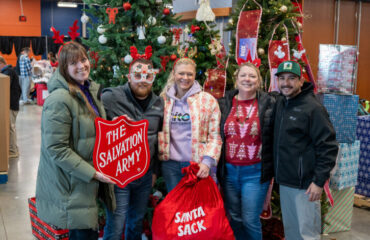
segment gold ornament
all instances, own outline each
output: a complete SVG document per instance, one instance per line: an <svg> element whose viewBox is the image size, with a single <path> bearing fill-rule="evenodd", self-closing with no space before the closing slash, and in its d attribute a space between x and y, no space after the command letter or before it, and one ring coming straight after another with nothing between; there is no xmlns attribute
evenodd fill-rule
<svg viewBox="0 0 370 240"><path fill-rule="evenodd" d="M258 48L258 54L260 55L264 55L265 54L265 50L262 48Z"/></svg>
<svg viewBox="0 0 370 240"><path fill-rule="evenodd" d="M286 41L288 39L286 37L282 37L281 40L282 41Z"/></svg>
<svg viewBox="0 0 370 240"><path fill-rule="evenodd" d="M288 9L287 6L283 5L282 5L279 10L283 13L286 13Z"/></svg>
<svg viewBox="0 0 370 240"><path fill-rule="evenodd" d="M111 69L111 67L106 68L108 69L109 72Z"/></svg>
<svg viewBox="0 0 370 240"><path fill-rule="evenodd" d="M228 22L230 25L234 25L232 24L234 23L232 18L230 18Z"/></svg>
<svg viewBox="0 0 370 240"><path fill-rule="evenodd" d="M126 28L124 27L120 28L123 30L121 31L125 31Z"/></svg>
<svg viewBox="0 0 370 240"><path fill-rule="evenodd" d="M297 26L299 30L301 30L303 26L302 25L300 22L297 22Z"/></svg>
<svg viewBox="0 0 370 240"><path fill-rule="evenodd" d="M301 72L306 73L306 70L304 69L301 70L303 71Z"/></svg>

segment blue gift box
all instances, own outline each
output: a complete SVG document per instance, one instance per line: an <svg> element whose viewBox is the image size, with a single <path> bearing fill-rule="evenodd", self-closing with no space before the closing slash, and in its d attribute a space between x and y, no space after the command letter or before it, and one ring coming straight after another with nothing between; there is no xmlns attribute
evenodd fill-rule
<svg viewBox="0 0 370 240"><path fill-rule="evenodd" d="M359 177L358 180L358 184L356 186L355 192L363 196L370 197L370 178L363 178Z"/></svg>
<svg viewBox="0 0 370 240"><path fill-rule="evenodd" d="M365 196L370 197L370 114L365 116L359 116L358 119L357 132L356 130L357 135L357 139L360 140L360 153L359 164L358 179L358 183L356 186L356 193Z"/></svg>
<svg viewBox="0 0 370 240"><path fill-rule="evenodd" d="M357 115L359 96L357 95L347 95L325 94L318 94L317 96L318 98L328 111L330 119L335 129L336 133L336 138L338 142L343 143L354 143L356 139Z"/></svg>
<svg viewBox="0 0 370 240"><path fill-rule="evenodd" d="M360 147L360 141L357 140L353 143L340 143L339 148L336 164L334 168L331 173L330 184L330 188L336 190L341 190L345 188L352 187L356 186L357 182L358 175Z"/></svg>

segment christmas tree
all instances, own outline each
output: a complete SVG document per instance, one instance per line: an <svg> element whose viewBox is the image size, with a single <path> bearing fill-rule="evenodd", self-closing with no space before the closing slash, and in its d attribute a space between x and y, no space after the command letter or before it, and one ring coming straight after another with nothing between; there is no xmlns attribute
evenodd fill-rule
<svg viewBox="0 0 370 240"><path fill-rule="evenodd" d="M117 0L83 0L90 7L85 11L98 19L98 23L93 23L91 28L89 28L89 38L82 42L90 48L90 55L93 66L91 75L93 79L103 84L104 87L122 85L127 81L126 75L133 57L130 56L130 46L135 46L138 50L138 54L144 54L146 46L151 46L153 53L151 59L154 64L154 68L162 70L157 75L153 87L154 91L159 92L166 82L177 56L175 55L177 50L176 46L172 46L172 41L173 33L169 30L171 26L178 24L178 20L170 10L168 6L172 4L172 0L131 0L127 1Z"/></svg>
<svg viewBox="0 0 370 240"><path fill-rule="evenodd" d="M298 61L303 67L304 78L310 81L314 82L310 69L309 64L304 51L300 36L302 29L302 15L300 5L297 1L285 0L239 0L234 8L229 20L226 30L232 31L230 43L228 77L229 81L233 79L233 75L238 66L237 62L249 59L258 64L260 60L260 68L261 74L264 80L264 86L265 90L276 90L270 80L274 70L280 62L290 59Z"/></svg>
<svg viewBox="0 0 370 240"><path fill-rule="evenodd" d="M207 77L206 73L208 69L212 69L217 67L217 63L216 58L217 51L216 46L213 47L212 43L219 42L220 38L219 31L215 29L216 25L214 22L198 21L194 19L194 20L190 22L184 30L187 35L185 41L189 46L191 48L197 47L197 54L194 60L197 64L196 75L196 79L203 85Z"/></svg>

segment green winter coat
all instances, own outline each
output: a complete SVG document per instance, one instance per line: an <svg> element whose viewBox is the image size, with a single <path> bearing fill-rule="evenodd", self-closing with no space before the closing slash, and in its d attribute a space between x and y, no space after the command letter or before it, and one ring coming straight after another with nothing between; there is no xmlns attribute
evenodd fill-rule
<svg viewBox="0 0 370 240"><path fill-rule="evenodd" d="M96 200L98 195L99 182L93 178L95 171L93 164L93 152L95 141L95 130L94 121L90 116L84 100L79 89L74 97L69 90L67 82L57 70L53 75L48 84L48 89L50 93L44 104L41 123L41 149L36 188L36 205L38 212L38 217L42 220L63 229L97 229L98 225L98 209ZM105 118L105 112L101 103L97 98L99 85L90 80L90 92L101 116ZM108 191L110 200L115 203L113 191ZM110 185L108 189L114 189Z"/></svg>

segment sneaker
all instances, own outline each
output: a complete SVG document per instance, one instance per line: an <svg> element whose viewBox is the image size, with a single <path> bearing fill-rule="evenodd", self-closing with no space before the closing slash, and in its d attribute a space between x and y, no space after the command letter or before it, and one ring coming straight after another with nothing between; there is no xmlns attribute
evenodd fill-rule
<svg viewBox="0 0 370 240"><path fill-rule="evenodd" d="M22 100L20 100L19 103L20 105L24 105L24 101Z"/></svg>
<svg viewBox="0 0 370 240"><path fill-rule="evenodd" d="M16 154L9 154L9 158L18 158L19 157L19 153L14 153Z"/></svg>

